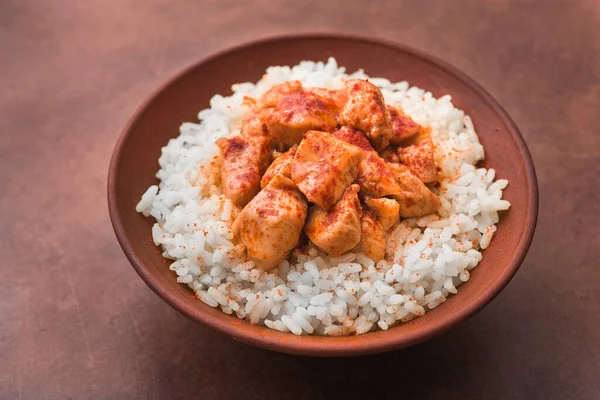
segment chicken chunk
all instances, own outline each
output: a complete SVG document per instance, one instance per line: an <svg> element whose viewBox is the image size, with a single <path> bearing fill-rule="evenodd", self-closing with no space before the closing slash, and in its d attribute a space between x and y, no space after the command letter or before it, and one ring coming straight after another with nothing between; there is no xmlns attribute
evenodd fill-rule
<svg viewBox="0 0 600 400"><path fill-rule="evenodd" d="M416 144L403 148L399 148L398 151L400 161L405 165L420 179L425 183L429 183L437 181L438 177L438 170L434 160L434 150L432 138L428 136L422 139Z"/></svg>
<svg viewBox="0 0 600 400"><path fill-rule="evenodd" d="M377 218L385 232L387 232L395 226L400 220L400 214L398 214L394 216L381 216L377 217Z"/></svg>
<svg viewBox="0 0 600 400"><path fill-rule="evenodd" d="M271 151L268 137L247 137L235 136L227 138L221 138L217 140L216 145L220 148L223 159L221 170L221 179L224 193L237 207L243 207L259 192L261 175L266 171L270 161Z"/></svg>
<svg viewBox="0 0 600 400"><path fill-rule="evenodd" d="M315 87L317 88L307 88L306 91L316 94L320 96L333 102L338 110L339 112L344 105L348 99L347 91L344 89L331 89L321 88Z"/></svg>
<svg viewBox="0 0 600 400"><path fill-rule="evenodd" d="M397 148L394 146L388 146L387 148L379 153L380 156L385 162L390 163L400 163L400 160L397 152Z"/></svg>
<svg viewBox="0 0 600 400"><path fill-rule="evenodd" d="M328 133L315 131L308 131L297 149L292 167L292 179L302 193L307 197L309 201L316 204L324 210L329 210L342 196L347 187L356 179L358 172L358 167L364 156L360 149L341 140Z"/></svg>
<svg viewBox="0 0 600 400"><path fill-rule="evenodd" d="M360 221L361 229L361 240L353 250L353 252L362 253L369 258L376 262L384 259L385 255L386 245L385 232L381 224L372 212L368 210L363 210Z"/></svg>
<svg viewBox="0 0 600 400"><path fill-rule="evenodd" d="M361 238L361 207L358 197L359 185L353 184L346 189L341 199L328 211L325 210L316 205L310 209L307 221L304 230L308 237L314 244L322 249L330 255L335 256L340 255L348 251L357 245Z"/></svg>
<svg viewBox="0 0 600 400"><path fill-rule="evenodd" d="M331 101L312 93L302 91L287 95L283 99L279 101L277 106L266 119L267 128L275 144L289 147L300 142L306 132L310 130L331 131L337 126L337 110L335 104Z"/></svg>
<svg viewBox="0 0 600 400"><path fill-rule="evenodd" d="M366 206L373 212L381 224L384 231L388 231L392 227L400 220L400 204L394 199L365 197L364 201Z"/></svg>
<svg viewBox="0 0 600 400"><path fill-rule="evenodd" d="M361 187L361 195L368 195L374 197L380 197L399 193L400 189L391 170L386 163L371 146L369 142L362 132L356 130L345 126L332 133L337 138L354 145L361 149L363 153L363 159L359 165L358 170L357 182Z"/></svg>
<svg viewBox="0 0 600 400"><path fill-rule="evenodd" d="M259 100L258 103L259 108L263 108L274 107L286 96L292 93L298 92L302 90L302 83L296 80L294 81L289 81L273 86L262 95Z"/></svg>
<svg viewBox="0 0 600 400"><path fill-rule="evenodd" d="M276 175L281 174L287 178L291 179L292 166L297 147L298 146L294 146L286 152L282 154L273 161L263 176L261 180L261 187L264 188Z"/></svg>
<svg viewBox="0 0 600 400"><path fill-rule="evenodd" d="M394 199L386 198L375 198L366 196L364 200L366 206L377 216L393 216L398 215L400 210L400 206L398 202Z"/></svg>
<svg viewBox="0 0 600 400"><path fill-rule="evenodd" d="M387 106L391 119L392 129L392 134L390 138L390 143L394 145L399 145L408 140L416 136L421 131L421 126L415 122L408 116L404 112L401 108L388 105Z"/></svg>
<svg viewBox="0 0 600 400"><path fill-rule="evenodd" d="M241 125L241 136L246 137L253 137L268 136L268 130L265 121L266 115L267 117L272 109L266 109L264 110L257 110L250 112L248 116L243 119Z"/></svg>
<svg viewBox="0 0 600 400"><path fill-rule="evenodd" d="M397 164L389 163L390 166L394 172L398 183L403 192L393 197L400 203L400 215L404 218L418 217L430 214L436 212L442 204L437 196L427 188L421 180L405 166L401 164Z"/></svg>
<svg viewBox="0 0 600 400"><path fill-rule="evenodd" d="M257 266L265 270L272 269L288 256L290 252L298 243L307 215L307 203L305 198L297 189L291 180L281 175L276 175L263 190L246 205L233 224L232 229L234 236L238 242L246 246L249 258L254 261Z"/></svg>
<svg viewBox="0 0 600 400"><path fill-rule="evenodd" d="M365 132L373 147L378 151L383 149L387 146L392 135L392 130L390 114L385 105L382 93L376 86L365 80L351 79L345 82L348 95L348 100L340 112L340 123Z"/></svg>

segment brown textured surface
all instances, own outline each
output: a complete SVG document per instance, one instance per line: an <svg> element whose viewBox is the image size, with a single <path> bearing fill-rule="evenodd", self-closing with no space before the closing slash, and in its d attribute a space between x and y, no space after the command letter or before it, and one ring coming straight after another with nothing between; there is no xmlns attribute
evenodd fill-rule
<svg viewBox="0 0 600 400"><path fill-rule="evenodd" d="M0 2L0 84L0 184L2 275L0 286L0 398L182 398L201 395L205 398L324 398L340 393L350 397L395 397L401 385L424 398L598 398L600 394L599 273L597 255L600 246L598 177L600 150L598 105L600 84L599 7L595 1L391 2L377 6L357 3L344 10L341 2L254 2L253 8L230 2L150 1L64 3L40 1ZM536 164L540 189L540 216L536 237L524 265L506 290L488 308L447 334L410 350L354 359L324 360L281 355L241 345L199 326L175 312L150 291L129 266L114 237L106 212L105 183L108 160L119 131L136 106L161 82L187 64L230 45L267 35L313 30L350 32L381 36L428 51L452 63L477 80L502 103L525 135Z"/></svg>

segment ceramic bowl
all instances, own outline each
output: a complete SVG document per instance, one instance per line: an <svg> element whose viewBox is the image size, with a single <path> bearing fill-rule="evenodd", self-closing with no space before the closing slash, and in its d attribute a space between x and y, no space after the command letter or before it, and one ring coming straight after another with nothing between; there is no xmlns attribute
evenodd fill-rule
<svg viewBox="0 0 600 400"><path fill-rule="evenodd" d="M522 263L533 237L537 217L538 195L534 166L526 145L516 126L500 105L479 85L460 71L444 62L411 49L384 41L365 38L329 35L282 37L258 41L224 51L190 66L165 83L140 106L123 131L116 145L110 166L108 182L108 198L110 214L115 232L125 254L137 272L150 288L170 305L193 320L242 342L281 352L317 356L346 356L380 352L409 346L424 341L449 329L469 317L489 303L508 283ZM455 105L471 116L486 153L486 159L480 165L495 168L497 177L510 180L503 197L512 203L511 210L502 213L494 239L468 282L460 286L459 293L424 316L384 331L380 330L362 335L341 337L297 336L250 324L213 308L194 298L189 287L177 283L175 274L168 269L169 261L164 259L149 238L154 220L135 212L135 207L142 194L149 186L157 183L156 175L161 147L178 134L181 122L197 120L197 112L209 106L209 99L215 94L229 95L232 83L258 80L269 65L293 65L302 60L327 60L331 55L350 72L362 68L371 76L385 77L392 81L403 80L432 92L435 97L450 94Z"/></svg>

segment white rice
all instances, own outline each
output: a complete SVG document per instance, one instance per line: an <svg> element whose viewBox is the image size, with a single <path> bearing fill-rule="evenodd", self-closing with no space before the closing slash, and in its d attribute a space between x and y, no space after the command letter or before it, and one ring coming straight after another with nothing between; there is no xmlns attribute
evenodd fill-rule
<svg viewBox="0 0 600 400"><path fill-rule="evenodd" d="M162 247L164 257L174 260L169 268L175 272L177 281L190 287L203 302L255 324L263 324L272 329L297 334L339 335L360 334L376 329L387 329L400 322L406 322L440 305L464 283L482 258L481 250L488 247L496 229L498 211L508 209L510 204L501 198L508 181L495 179L494 169L475 168L475 164L485 156L470 118L452 104L450 94L435 99L431 93L403 82L393 83L383 78L370 78L361 70L348 75L331 57L326 63L305 61L296 66L270 67L259 82L234 84L232 96L214 95L208 108L198 113L199 123L184 123L180 128L180 136L172 140L162 149L157 176L160 185L148 188L135 210L157 220L151 231L154 243ZM298 251L269 273L254 269L253 262L243 259L243 248L234 245L230 227L234 217L232 203L222 195L219 187L219 151L214 141L221 137L239 134L237 123L249 109L242 103L245 96L256 98L272 86L288 80L300 80L305 86L342 87L344 78L367 78L380 87L387 103L401 106L417 123L431 127L442 178L438 193L443 204L438 214L404 220L390 232L387 245L387 261L374 262L361 254L347 254L332 258L314 248L303 254Z"/></svg>

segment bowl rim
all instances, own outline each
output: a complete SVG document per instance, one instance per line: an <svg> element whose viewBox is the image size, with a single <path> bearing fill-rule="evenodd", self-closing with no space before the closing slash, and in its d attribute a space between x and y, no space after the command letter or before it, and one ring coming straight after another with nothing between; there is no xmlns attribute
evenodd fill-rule
<svg viewBox="0 0 600 400"><path fill-rule="evenodd" d="M520 131L504 109L482 86L457 68L442 60L417 49L382 38L324 32L267 36L232 46L211 54L185 67L159 86L139 105L122 130L116 142L109 168L107 183L108 206L110 219L118 241L127 258L137 273L152 290L172 307L196 322L251 345L292 354L319 356L348 356L379 353L420 343L444 332L475 314L496 297L514 276L524 259L533 239L537 222L539 197L537 179L532 157ZM285 340L271 338L264 330L272 331L265 326L251 325L252 329L242 329L239 323L225 323L204 312L201 306L210 307L202 303L194 306L184 303L172 291L162 286L160 282L135 253L131 238L127 236L123 222L119 217L116 192L120 164L123 157L123 150L137 121L152 105L160 95L172 85L199 66L248 47L298 40L333 40L351 41L386 47L396 51L404 52L430 63L459 80L483 98L503 122L517 146L524 164L528 186L528 207L522 239L515 250L511 259L497 279L480 295L462 308L450 318L434 320L426 329L410 331L403 335L396 336L383 334L378 340L359 340L370 334L346 337L298 336L288 333Z"/></svg>

